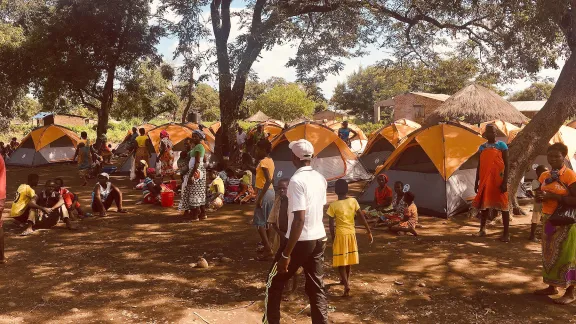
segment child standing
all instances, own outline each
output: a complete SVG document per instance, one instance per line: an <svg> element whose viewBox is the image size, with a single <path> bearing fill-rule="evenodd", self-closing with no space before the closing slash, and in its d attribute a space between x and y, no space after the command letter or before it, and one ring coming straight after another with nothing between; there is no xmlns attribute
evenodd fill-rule
<svg viewBox="0 0 576 324"><path fill-rule="evenodd" d="M333 267L338 267L341 279L341 282L344 286L344 292L343 297L348 297L350 289L350 276L351 266L359 263L359 256L355 230L355 218L360 219L365 227L371 244L374 240L369 226L361 211L360 207L356 199L347 197L348 189L348 185L345 180L341 179L335 182L335 192L338 196L338 201L331 203L326 213L330 217L329 222L330 231L333 241Z"/></svg>
<svg viewBox="0 0 576 324"><path fill-rule="evenodd" d="M534 199L533 211L531 223L531 230L529 240L536 242L538 242L535 236L536 231L537 227L540 222L542 215L542 202L538 202ZM532 181L532 189L535 193L540 190L541 185L538 180L543 173L549 171L547 167L543 165L539 165L536 170L537 179Z"/></svg>

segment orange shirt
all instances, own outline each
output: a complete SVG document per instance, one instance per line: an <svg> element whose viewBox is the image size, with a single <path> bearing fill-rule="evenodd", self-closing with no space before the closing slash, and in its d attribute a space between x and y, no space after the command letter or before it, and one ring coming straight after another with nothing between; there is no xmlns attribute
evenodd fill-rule
<svg viewBox="0 0 576 324"><path fill-rule="evenodd" d="M566 187L570 187L572 184L576 183L576 172L564 166L559 172L560 176L560 181L566 186L565 188L562 184L560 184L557 180L549 184L545 184L545 180L551 177L550 171L545 172L540 176L539 180L541 184L541 190L545 192L555 193L560 195L565 196L569 195L569 191ZM559 204L557 201L551 200L544 200L543 203L542 213L550 215L554 213L557 208Z"/></svg>
<svg viewBox="0 0 576 324"><path fill-rule="evenodd" d="M265 177L263 168L266 168L268 171L270 179L273 180L274 170L275 172L275 167L274 163L272 159L268 157L262 159L258 165L256 169L256 174L255 187L259 189L263 189L266 182L266 178Z"/></svg>

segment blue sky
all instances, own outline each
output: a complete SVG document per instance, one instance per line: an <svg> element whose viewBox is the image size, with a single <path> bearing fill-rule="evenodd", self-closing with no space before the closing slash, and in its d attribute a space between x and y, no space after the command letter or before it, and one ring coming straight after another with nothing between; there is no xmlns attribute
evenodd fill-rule
<svg viewBox="0 0 576 324"><path fill-rule="evenodd" d="M295 81L296 77L295 70L285 66L289 58L293 56L296 52L295 44L288 44L281 46L276 46L270 51L262 52L261 59L254 64L253 68L261 80L265 80L273 76L281 77L289 81ZM386 53L385 49L374 47L367 48L368 55L358 58L342 60L345 65L343 70L339 74L328 76L326 81L320 84L324 94L329 99L332 95L334 89L338 82L344 82L347 76L361 67L365 67L376 63L386 58ZM175 38L163 38L158 46L158 50L163 56L166 61L178 66L181 62L172 60L177 41ZM518 80L509 84L504 84L500 86L503 90L512 91L517 91L530 86L531 80ZM542 71L538 77L549 77L557 79L560 71L548 69ZM232 40L240 33L237 19L233 19L230 40ZM244 1L234 1L231 6L237 10L244 8ZM213 86L217 87L217 80L213 76L209 82ZM208 22L209 17L209 12L207 7L204 14Z"/></svg>

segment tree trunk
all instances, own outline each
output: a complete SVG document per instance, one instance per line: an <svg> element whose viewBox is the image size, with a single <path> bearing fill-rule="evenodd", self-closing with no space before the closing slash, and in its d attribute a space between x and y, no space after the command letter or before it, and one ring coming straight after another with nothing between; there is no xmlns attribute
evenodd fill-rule
<svg viewBox="0 0 576 324"><path fill-rule="evenodd" d="M106 134L108 126L109 116L110 109L113 101L114 88L113 90L115 75L115 66L107 71L107 78L104 86L101 104L101 106L98 112L97 138L96 143L97 147L102 144L100 140L102 134Z"/></svg>
<svg viewBox="0 0 576 324"><path fill-rule="evenodd" d="M550 140L558 131L565 121L576 114L576 67L576 55L573 53L566 62L548 101L542 109L518 135L513 141L510 146L510 160L509 191L511 202L516 200L515 194L521 179L538 155L545 153Z"/></svg>
<svg viewBox="0 0 576 324"><path fill-rule="evenodd" d="M193 101L194 79L194 72L192 68L190 72L190 77L188 81L187 90L186 92L187 102L183 112L181 121L183 124L187 122L187 118Z"/></svg>

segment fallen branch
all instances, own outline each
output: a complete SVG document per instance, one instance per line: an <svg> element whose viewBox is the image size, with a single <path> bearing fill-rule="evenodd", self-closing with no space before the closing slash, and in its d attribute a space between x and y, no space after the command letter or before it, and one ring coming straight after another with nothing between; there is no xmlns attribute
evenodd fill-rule
<svg viewBox="0 0 576 324"><path fill-rule="evenodd" d="M196 312L192 313L195 314L197 316L203 321L207 324L210 324L210 322L205 319L199 314Z"/></svg>

